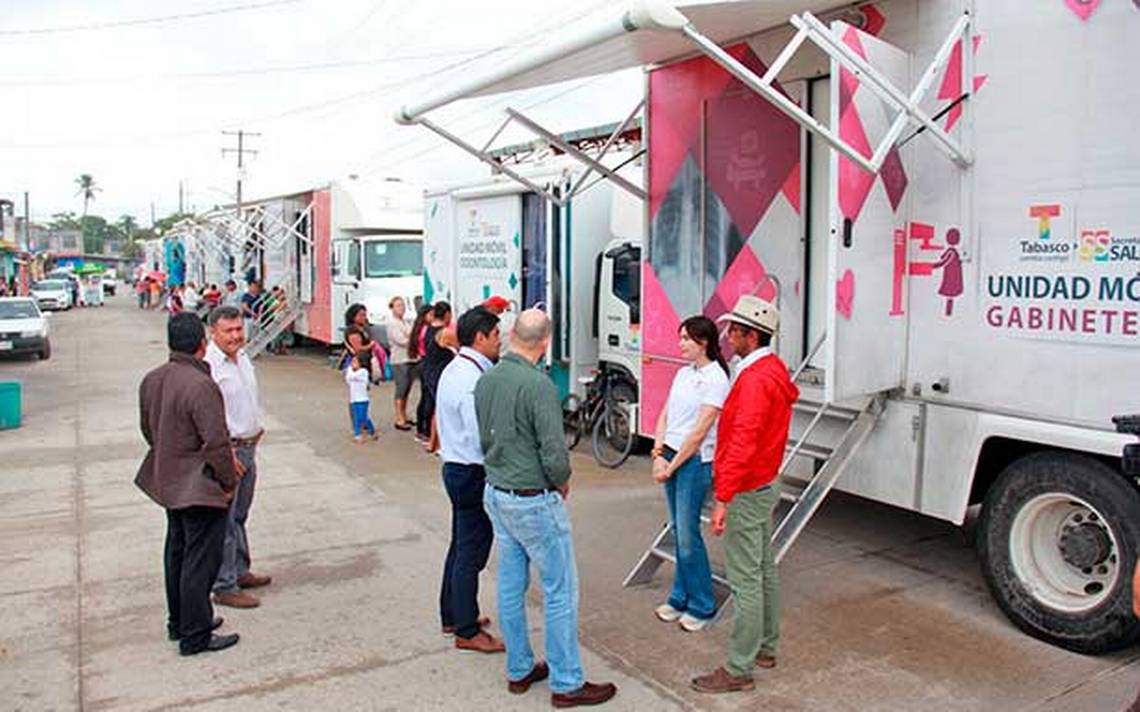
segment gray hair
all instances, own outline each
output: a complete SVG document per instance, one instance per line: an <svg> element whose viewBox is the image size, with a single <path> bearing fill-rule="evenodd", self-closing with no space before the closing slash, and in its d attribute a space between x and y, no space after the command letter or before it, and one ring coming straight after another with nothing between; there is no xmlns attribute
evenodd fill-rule
<svg viewBox="0 0 1140 712"><path fill-rule="evenodd" d="M517 318L512 328L512 336L515 341L526 346L536 346L551 334L551 321L545 312L535 308L531 308L521 312Z"/></svg>
<svg viewBox="0 0 1140 712"><path fill-rule="evenodd" d="M211 310L208 316L208 325L213 328L220 320L226 320L241 319L242 315L239 309L230 305L220 305Z"/></svg>

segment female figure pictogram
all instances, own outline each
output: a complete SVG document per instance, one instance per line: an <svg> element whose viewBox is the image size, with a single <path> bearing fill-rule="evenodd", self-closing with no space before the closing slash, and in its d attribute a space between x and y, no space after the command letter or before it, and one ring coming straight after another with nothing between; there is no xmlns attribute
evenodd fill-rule
<svg viewBox="0 0 1140 712"><path fill-rule="evenodd" d="M946 239L948 246L941 256L938 262L933 265L934 269L942 268L942 279L938 294L946 299L945 317L952 316L954 299L960 296L963 292L963 279L961 259L957 246L960 242L960 231L956 228L950 228L947 232Z"/></svg>

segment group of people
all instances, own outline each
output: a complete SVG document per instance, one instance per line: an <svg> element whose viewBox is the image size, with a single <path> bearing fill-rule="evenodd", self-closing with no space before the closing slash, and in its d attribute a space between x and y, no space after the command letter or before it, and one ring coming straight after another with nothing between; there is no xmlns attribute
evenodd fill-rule
<svg viewBox="0 0 1140 712"><path fill-rule="evenodd" d="M434 390L443 483L452 507L451 537L444 564L440 596L441 630L455 636L455 648L490 653L506 652L508 691L523 694L536 682L548 679L554 707L601 704L616 695L615 684L587 682L581 667L578 640L578 576L565 500L569 497L571 471L557 389L540 367L550 340L551 322L540 309L521 312L510 333L510 350L501 357L499 317L483 305L460 315L455 332L459 350L443 369ZM797 391L784 364L770 347L780 319L774 304L746 295L720 320L726 323L736 366L732 371L721 354L718 325L702 315L686 319L679 329L680 350L689 364L678 371L656 428L653 452L653 478L664 486L677 544L677 567L669 599L654 610L657 618L693 633L706 627L716 611L708 556L700 531L701 513L710 489L714 495L712 532L725 537L728 577L736 602L726 664L690 682L695 691L719 693L754 689L753 669L775 667L779 629L779 589L771 537L772 512L779 499L777 480ZM478 603L478 581L494 541L498 548L498 608L502 640L489 633ZM536 567L543 592L546 661L537 660L529 640L525 603L530 565Z"/></svg>
<svg viewBox="0 0 1140 712"><path fill-rule="evenodd" d="M451 306L440 302L421 312L412 326L405 322L406 305L398 297L389 304L393 317L386 328L396 380L396 423L410 426L404 409L417 363L424 371L420 382L431 401L416 421L430 421L428 436L438 438L443 484L451 505L451 531L439 594L440 627L460 650L506 654L507 689L516 695L547 679L555 707L600 704L617 694L615 684L587 682L581 665L578 635L578 574L568 511L571 470L557 389L541 367L551 339L551 322L543 310L529 309L517 314L504 351L497 302L473 307L451 324ZM774 304L746 295L723 317L735 367L721 355L718 325L702 315L686 319L679 328L679 349L689 365L679 368L654 434L652 474L664 488L677 545L677 564L670 597L653 611L657 618L693 633L706 627L716 611L707 552L701 534L701 512L712 490L711 531L725 537L727 576L736 602L726 664L690 682L697 691L715 693L754 689L753 669L775 667L779 632L779 589L771 537L772 512L779 499L777 476L798 391L770 345L780 320ZM254 369L243 351L245 313L238 307L222 303L209 314L209 339L201 320L189 313L172 314L167 325L170 362L148 373L140 388L141 424L149 450L135 481L168 514L165 560L169 634L185 655L223 649L238 642L237 634L221 635L210 603L250 608L260 601L246 590L270 584L269 577L253 574L246 530L256 477L256 448L262 436ZM376 345L357 309L346 332L351 413L357 439L378 434L365 407ZM498 551L497 607L502 637L493 636L478 601L479 578L494 544ZM526 607L532 565L543 592L545 661L537 657L530 643ZM427 354L444 352L430 368Z"/></svg>
<svg viewBox="0 0 1140 712"><path fill-rule="evenodd" d="M203 321L193 312L171 313L166 327L170 361L146 374L139 388L140 428L149 448L136 476L136 485L167 512L167 527L164 560L169 639L179 643L180 653L186 656L229 648L239 641L238 633L215 634L224 621L213 615L212 603L239 608L255 608L261 601L248 590L270 585L272 578L254 573L246 525L251 510L257 476L256 450L264 433L258 406L258 387L253 365L244 352L245 327L240 309L222 304L208 314L209 338Z"/></svg>

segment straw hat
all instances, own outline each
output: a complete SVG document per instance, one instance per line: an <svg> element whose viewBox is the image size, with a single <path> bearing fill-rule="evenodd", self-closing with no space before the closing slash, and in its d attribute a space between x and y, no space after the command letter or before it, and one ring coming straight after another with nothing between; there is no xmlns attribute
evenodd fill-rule
<svg viewBox="0 0 1140 712"><path fill-rule="evenodd" d="M779 311L772 303L753 295L743 295L738 300L732 311L722 315L716 320L720 322L732 322L773 335L777 332L779 324Z"/></svg>

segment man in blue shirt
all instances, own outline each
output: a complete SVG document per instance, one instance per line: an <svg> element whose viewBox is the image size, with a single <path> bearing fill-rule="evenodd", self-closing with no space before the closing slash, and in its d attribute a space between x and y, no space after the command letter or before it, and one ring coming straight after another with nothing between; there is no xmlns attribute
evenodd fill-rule
<svg viewBox="0 0 1140 712"><path fill-rule="evenodd" d="M455 648L496 654L505 650L503 642L483 630L490 620L479 616L478 579L488 560L493 536L492 524L483 508L484 460L475 409L474 392L476 383L482 374L492 366L500 351L499 318L484 307L476 307L461 316L457 324L457 334L460 345L459 355L449 363L441 375L437 389L436 413L443 467L442 471L444 484L452 506L452 530L442 580L440 599L441 622L445 633L455 633Z"/></svg>

